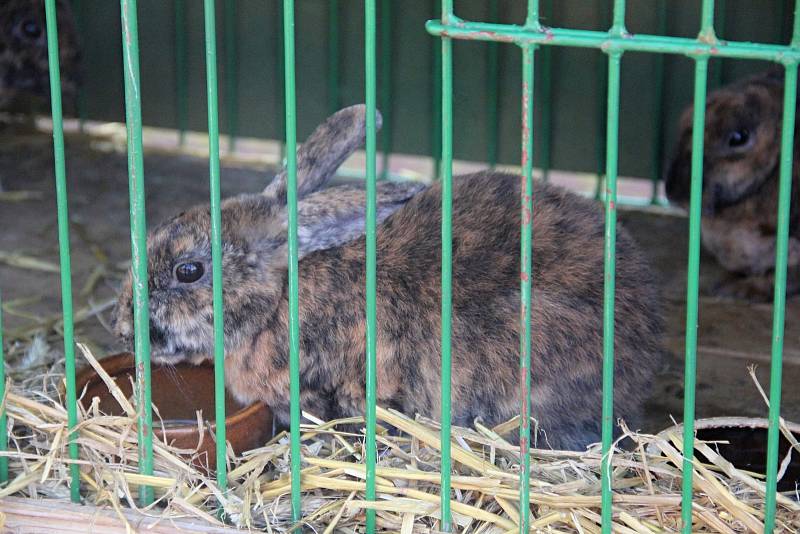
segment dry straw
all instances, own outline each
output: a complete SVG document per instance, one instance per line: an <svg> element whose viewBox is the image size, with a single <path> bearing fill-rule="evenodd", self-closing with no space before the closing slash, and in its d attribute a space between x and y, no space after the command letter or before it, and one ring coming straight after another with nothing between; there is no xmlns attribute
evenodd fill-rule
<svg viewBox="0 0 800 534"><path fill-rule="evenodd" d="M229 492L221 493L214 479L187 461L193 451L179 450L159 440L155 445L155 476L142 476L137 473L136 421L131 417L100 414L95 401L84 398L78 433L82 487L85 502L113 510L120 522L132 531L131 512L156 519L157 524L188 519L221 528L223 522L245 529L284 533L309 525L319 533L363 531L366 508L375 509L379 532L438 532L439 514L440 441L436 422L422 418L413 420L398 412L377 408L379 423L401 430L393 435L379 427L378 501L366 502L362 436L336 430L343 423L364 422L358 418L324 423L305 413L310 423L303 425L303 525L291 522L288 436L283 432L262 447L236 457L229 451ZM517 532L519 519L519 447L500 437L517 428L518 420L493 428L453 429L452 511L460 532L481 533ZM61 499L64 507L68 494L67 415L53 385L58 375L47 375L43 389L10 385L4 402L9 417L11 482L0 490L0 497L24 496L36 499ZM676 428L653 437L624 430L634 445L630 451L613 451L614 532L630 534L677 532L680 526L681 444ZM600 453L596 447L584 453L534 450L531 475L531 524L536 532L600 533ZM714 445L698 442L695 449L706 458L695 459L693 531L733 533L763 529L764 477L738 469L714 451ZM778 497L777 526L782 532L800 532L800 503L797 495L783 494ZM137 507L138 485L153 485L158 500L148 508ZM127 414L134 413L130 401L118 392L116 397ZM102 372L88 349L81 347L86 359ZM785 423L784 431L800 432L796 424Z"/></svg>

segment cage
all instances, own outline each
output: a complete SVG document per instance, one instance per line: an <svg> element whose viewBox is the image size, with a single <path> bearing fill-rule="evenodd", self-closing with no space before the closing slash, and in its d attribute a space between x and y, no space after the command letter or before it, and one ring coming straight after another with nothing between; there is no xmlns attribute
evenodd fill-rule
<svg viewBox="0 0 800 534"><path fill-rule="evenodd" d="M798 419L797 302L787 299L791 220L798 30L791 3L782 1L624 2L425 2L253 1L95 2L72 0L83 52L84 84L67 108L74 117L63 121L55 0L46 0L51 110L33 133L15 124L4 146L3 237L3 338L14 381L2 381L7 434L0 463L7 527L43 521L38 501L7 499L11 495L62 497L49 526L62 529L88 521L85 510L64 505L64 497L97 505L108 501L127 525L143 519L122 509L121 503L170 518L187 514L222 529L218 514L235 526L285 531L307 525L375 531L711 531L797 531L797 491L780 485L796 475L797 426L780 418ZM451 276L451 195L455 175L484 167L512 170L523 178L520 208L530 210L534 179L574 188L605 207L603 306L603 442L583 453L531 449L528 440L538 414L522 402L519 419L491 428L450 426L452 289L464 282ZM243 455L220 445L213 450L215 472L192 468L158 432L160 411L151 412L146 221L156 222L210 196L215 379L215 398L225 398L221 199L261 188L285 165L288 186L290 431ZM301 412L297 187L297 146L324 117L347 104L366 101L366 148L346 162L338 180L365 182L366 309L365 314L366 407L362 434L331 430L330 423ZM777 63L785 73L780 162L780 203L776 205L775 288L773 306L727 303L700 293L721 277L721 267L700 253L703 135L693 136L689 222L666 203L661 176L677 133L679 111L694 100L693 130L703 132L706 92L764 68L743 59ZM377 406L377 273L378 183L442 183L442 333L442 413L431 420ZM624 451L613 438L615 237L619 217L666 279L668 370L650 397L646 434L625 430L639 448ZM75 363L110 351L102 322L114 288L126 255L132 255L136 341L135 401L114 419L79 397ZM530 253L537 244L529 222L521 227L520 396L530 399L532 295L536 288ZM734 432L718 436L695 420L695 402L703 418L744 414L752 419L716 420L716 424L760 435L726 450L712 442L737 439ZM46 343L63 343L65 370L41 377ZM215 403L215 428L205 438L226 443L226 404ZM65 376L63 405L32 388ZM745 370L748 362L771 367L751 373L770 386L767 403ZM41 130L53 134L55 196L48 190L50 158ZM521 443L514 445L500 435L518 429ZM732 456L750 446L757 451L743 461ZM666 429L670 413L682 419L682 426ZM75 308L73 282L83 281ZM377 108L384 118L380 135L376 129ZM399 430L400 438L384 432L387 424Z"/></svg>

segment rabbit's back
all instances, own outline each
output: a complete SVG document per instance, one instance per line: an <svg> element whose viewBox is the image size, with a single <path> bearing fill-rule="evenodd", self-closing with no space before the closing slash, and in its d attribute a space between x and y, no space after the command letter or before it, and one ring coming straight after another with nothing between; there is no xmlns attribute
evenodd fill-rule
<svg viewBox="0 0 800 534"><path fill-rule="evenodd" d="M538 181L534 187L533 239L532 362L534 415L547 432L551 446L575 448L599 439L601 395L603 280L603 214L589 201ZM488 424L498 424L519 413L520 221L520 177L512 175L488 172L453 178L452 248L452 378L453 418L457 424L471 424L476 417ZM413 198L385 221L378 229L378 401L407 412L439 416L441 359L441 187L437 183ZM363 406L364 258L364 238L342 247L312 254L301 265L301 300L310 299L300 330L311 359L304 366L307 386L319 386L334 376L336 394L351 391L354 410ZM625 231L619 230L617 241L616 353L616 414L635 419L658 360L660 323L653 277ZM324 355L333 351L346 355L340 368ZM303 277L314 279L303 292ZM340 397L336 403L350 403Z"/></svg>

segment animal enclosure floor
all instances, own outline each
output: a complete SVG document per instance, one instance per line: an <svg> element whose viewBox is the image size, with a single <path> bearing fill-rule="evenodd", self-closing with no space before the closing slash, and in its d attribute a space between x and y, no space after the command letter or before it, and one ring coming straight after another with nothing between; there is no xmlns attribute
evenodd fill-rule
<svg viewBox="0 0 800 534"><path fill-rule="evenodd" d="M7 352L21 351L23 337L29 343L32 325L52 326L61 314L60 277L48 265L58 265L57 217L53 179L53 162L51 136L15 125L0 130L0 178L7 191L29 193L0 195L0 281L5 309L5 341ZM110 147L113 141L70 136L67 140L67 166L75 310L83 313L88 307L105 308L100 314L78 322L75 337L93 346L99 354L109 354L119 348L103 324L109 322L109 306L125 262L130 257L127 163L124 147ZM772 306L719 300L706 295L723 273L708 255L702 256L697 385L697 416L766 416L767 409L748 373L748 365L756 364L759 381L768 391ZM658 431L671 424L670 415L680 422L683 403L683 365L687 248L687 219L661 210L620 210L620 219L643 248L660 274L666 311L669 361L654 387L648 407L645 431ZM203 159L185 155L147 152L145 159L147 221L150 226L196 203L208 201L208 163ZM782 411L785 418L800 423L800 313L800 299L794 297L787 305ZM222 196L258 191L272 175L267 168L222 164ZM46 264L19 264L20 259L33 258ZM58 337L50 335L52 346L59 347Z"/></svg>

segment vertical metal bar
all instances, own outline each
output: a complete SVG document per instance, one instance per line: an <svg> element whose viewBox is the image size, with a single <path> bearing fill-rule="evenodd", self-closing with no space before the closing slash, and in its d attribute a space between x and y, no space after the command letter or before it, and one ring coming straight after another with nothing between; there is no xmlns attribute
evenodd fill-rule
<svg viewBox="0 0 800 534"><path fill-rule="evenodd" d="M376 53L376 0L365 0L365 79L366 123L366 267L366 444L366 498L374 501L376 497L375 484L377 451L375 434L376 418L376 340L377 336L376 327L376 185L376 91L377 76ZM366 530L370 534L375 531L376 511L368 508L366 516Z"/></svg>
<svg viewBox="0 0 800 534"><path fill-rule="evenodd" d="M5 399L6 388L5 363L4 355L3 334L2 294L0 291L0 403ZM7 418L5 404L4 402L0 408L0 451L6 451L8 447ZM0 459L0 483L4 483L8 481L8 457L2 456Z"/></svg>
<svg viewBox="0 0 800 534"><path fill-rule="evenodd" d="M58 38L56 0L45 0L46 19L53 133L58 229L63 320L66 385L69 437L69 455L72 460L78 460L77 436L72 430L78 423L75 378L74 322L72 294L69 231L68 202L66 184L65 160ZM75 503L80 501L79 471L77 463L71 463L70 468L70 488L71 498Z"/></svg>
<svg viewBox="0 0 800 534"><path fill-rule="evenodd" d="M614 0L613 15L613 22L611 30L612 33L620 34L625 32L625 16L626 0Z"/></svg>
<svg viewBox="0 0 800 534"><path fill-rule="evenodd" d="M136 375L136 394L138 417L139 471L148 476L153 473L153 455L150 364L149 308L147 262L144 177L142 139L141 99L139 77L138 21L136 0L120 0L123 44L123 66L125 82L126 114L131 229ZM153 501L153 488L149 486L140 486L140 500L147 504Z"/></svg>
<svg viewBox="0 0 800 534"><path fill-rule="evenodd" d="M611 450L613 438L614 334L615 272L616 248L616 213L618 158L620 83L621 51L611 51L609 55L608 70L608 84L607 121L605 215L603 339L602 445L603 457L601 469L602 530L604 534L610 534L612 525Z"/></svg>
<svg viewBox="0 0 800 534"><path fill-rule="evenodd" d="M780 177L777 223L777 232L773 318L772 351L770 381L769 416L765 516L765 533L770 534L774 531L777 489L778 453L782 375L782 362L784 337L789 224L791 201L792 174L798 67L797 63L786 64L781 142Z"/></svg>
<svg viewBox="0 0 800 534"><path fill-rule="evenodd" d="M238 134L239 103L238 92L238 67L237 63L238 49L238 36L236 24L236 0L225 0L224 9L225 68L225 88L227 133L229 137L228 150L234 153Z"/></svg>
<svg viewBox="0 0 800 534"><path fill-rule="evenodd" d="M520 472L520 515L519 530L520 534L529 533L530 463L531 367L531 312L532 268L533 184L533 141L534 53L535 49L533 45L525 45L523 49L522 116L522 164L523 174L521 188L521 255L520 278L521 282L520 339L520 404L521 408L520 441L520 450L522 457L522 464Z"/></svg>
<svg viewBox="0 0 800 534"><path fill-rule="evenodd" d="M298 280L297 190L296 131L295 45L294 0L283 0L284 38L286 148L288 229L288 289L289 293L290 405L292 506L293 521L300 521L302 514L301 506L300 409L300 387L299 372L300 368L299 331Z"/></svg>
<svg viewBox="0 0 800 534"><path fill-rule="evenodd" d="M208 123L211 233L213 309L214 350L216 449L217 482L223 492L227 487L227 466L225 414L224 337L222 255L222 231L220 197L219 124L218 117L218 85L216 39L215 0L204 0Z"/></svg>
<svg viewBox="0 0 800 534"><path fill-rule="evenodd" d="M698 299L702 186L705 107L708 70L708 57L696 58L695 77L692 146L691 183L689 218L689 250L688 259L685 358L683 462L682 511L682 531L686 534L691 534L692 522L692 464L694 444L695 396L696 380L696 354L698 319Z"/></svg>
<svg viewBox="0 0 800 534"><path fill-rule="evenodd" d="M489 42L486 49L487 57L486 83L487 103L488 140L487 149L487 162L492 169L497 165L498 159L499 135L499 79L500 75L499 62L499 42ZM498 0L489 0L488 5L489 9L488 22L498 22L499 15Z"/></svg>
<svg viewBox="0 0 800 534"><path fill-rule="evenodd" d="M552 126L552 59L553 49L549 46L544 46L540 53L541 58L540 63L541 74L539 83L541 91L539 98L541 105L539 106L541 119L540 133L539 137L540 143L540 166L542 170L542 179L548 182L551 166L552 150L551 146ZM546 0L544 6L546 11L546 15L552 18L553 14L553 4L552 0Z"/></svg>
<svg viewBox="0 0 800 534"><path fill-rule="evenodd" d="M174 31L175 47L176 93L176 120L179 133L179 146L185 146L188 127L188 80L189 76L187 56L187 42L186 37L187 33L186 20L186 0L175 0L174 9L175 26Z"/></svg>
<svg viewBox="0 0 800 534"><path fill-rule="evenodd" d="M441 91L442 70L441 51L437 49L436 42L432 41L433 44L432 49L432 79L431 122L431 155L434 161L434 167L433 171L435 180L439 180L441 176L442 140L441 107ZM439 13L440 0L432 0L434 16Z"/></svg>
<svg viewBox="0 0 800 534"><path fill-rule="evenodd" d="M442 218L441 225L442 253L441 354L441 526L443 531L447 532L451 530L450 498L451 488L451 348L452 263L452 118L452 101L453 97L452 74L452 39L442 36L441 74L442 106ZM453 0L441 0L441 23L448 24L453 14Z"/></svg>
<svg viewBox="0 0 800 534"><path fill-rule="evenodd" d="M703 0L701 10L701 27L699 39L706 41L712 41L716 40L714 26L715 4L714 0Z"/></svg>
<svg viewBox="0 0 800 534"><path fill-rule="evenodd" d="M653 161L651 173L652 186L651 199L651 204L658 204L658 191L664 154L665 135L664 128L664 76L665 62L663 54L654 54L654 73L653 90L655 127L653 137ZM658 0L656 18L656 34L665 36L667 29L666 0Z"/></svg>
<svg viewBox="0 0 800 534"><path fill-rule="evenodd" d="M384 180L388 178L390 158L393 145L393 127L392 68L392 7L394 3L392 0L381 0L381 106L383 113L383 126L381 136L382 165L380 179Z"/></svg>
<svg viewBox="0 0 800 534"><path fill-rule="evenodd" d="M538 27L539 24L540 10L539 0L528 0L527 7L526 26L533 27Z"/></svg>
<svg viewBox="0 0 800 534"><path fill-rule="evenodd" d="M606 164L606 148L607 144L606 135L606 126L605 121L607 114L606 104L608 97L607 86L608 88L607 67L602 55L598 56L597 70L598 88L596 106L596 142L595 146L596 152L596 177L595 199L599 200L601 198ZM600 15L605 27L608 20L608 0L602 0L600 3L601 14ZM613 28L609 30L611 32Z"/></svg>
<svg viewBox="0 0 800 534"><path fill-rule="evenodd" d="M339 59L340 53L339 0L329 0L328 5L328 33L327 38L328 42L327 71L328 91L327 89L328 105L328 110L329 114L333 114L339 109L340 101L340 63Z"/></svg>

